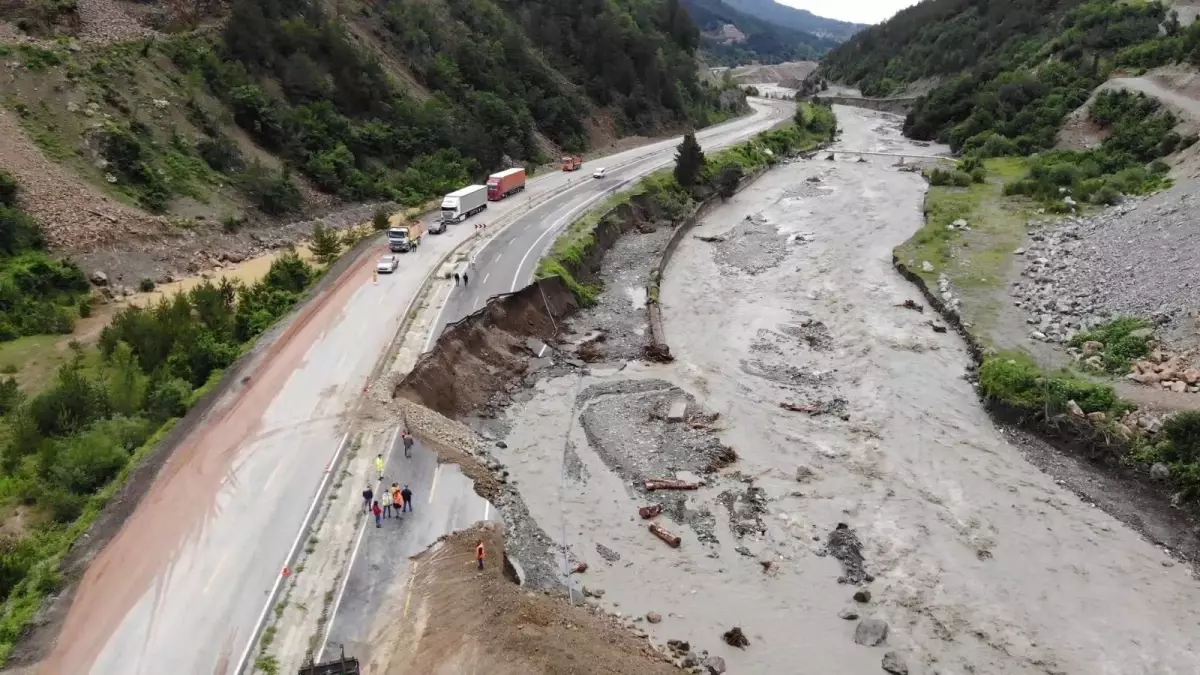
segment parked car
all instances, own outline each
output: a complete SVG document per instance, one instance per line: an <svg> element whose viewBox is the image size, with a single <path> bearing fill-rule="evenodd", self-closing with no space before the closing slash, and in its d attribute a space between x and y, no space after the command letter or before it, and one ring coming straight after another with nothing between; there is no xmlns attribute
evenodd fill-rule
<svg viewBox="0 0 1200 675"><path fill-rule="evenodd" d="M606 177L606 169L602 167L596 169L593 173L593 178L597 179L601 179Z"/></svg>
<svg viewBox="0 0 1200 675"><path fill-rule="evenodd" d="M397 255L384 255L379 261L377 265L377 271L380 273L393 273L398 267L399 261Z"/></svg>

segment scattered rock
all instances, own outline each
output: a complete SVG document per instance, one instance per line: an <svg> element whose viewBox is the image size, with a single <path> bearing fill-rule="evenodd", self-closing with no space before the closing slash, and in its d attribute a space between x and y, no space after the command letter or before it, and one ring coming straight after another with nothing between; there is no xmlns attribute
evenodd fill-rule
<svg viewBox="0 0 1200 675"><path fill-rule="evenodd" d="M1151 479L1159 481L1167 480L1170 476L1170 467L1163 463L1159 462L1152 465L1149 472Z"/></svg>
<svg viewBox="0 0 1200 675"><path fill-rule="evenodd" d="M834 531L830 533L825 549L841 562L844 574L839 579L839 583L845 583L857 585L867 580L868 575L865 570L865 560L862 554L862 545L853 530L846 523L839 523Z"/></svg>
<svg viewBox="0 0 1200 675"><path fill-rule="evenodd" d="M816 473L811 467L802 464L797 467L795 476L795 480L802 483L807 482L816 478Z"/></svg>
<svg viewBox="0 0 1200 675"><path fill-rule="evenodd" d="M858 611L854 608L845 608L839 612L838 616L842 619L847 620L857 620L860 616Z"/></svg>
<svg viewBox="0 0 1200 675"><path fill-rule="evenodd" d="M937 333L947 333L947 327L943 324L934 321L930 321L929 324L933 331Z"/></svg>
<svg viewBox="0 0 1200 675"><path fill-rule="evenodd" d="M931 273L935 271L935 268L930 261L922 261L922 269L924 272Z"/></svg>
<svg viewBox="0 0 1200 675"><path fill-rule="evenodd" d="M711 675L721 675L726 672L726 665L722 657L714 657L707 658L707 672Z"/></svg>
<svg viewBox="0 0 1200 675"><path fill-rule="evenodd" d="M95 285L101 287L107 286L109 282L107 275L103 271L96 270L90 275L89 280Z"/></svg>
<svg viewBox="0 0 1200 675"><path fill-rule="evenodd" d="M1071 415L1080 418L1085 418L1086 416L1082 409L1074 400L1069 400L1067 403L1068 410Z"/></svg>
<svg viewBox="0 0 1200 675"><path fill-rule="evenodd" d="M613 550L597 542L596 547L597 553L605 560L611 563L619 561L621 558L620 554Z"/></svg>
<svg viewBox="0 0 1200 675"><path fill-rule="evenodd" d="M646 614L646 619L649 623L654 624L659 624L662 620L662 615L656 612L652 611Z"/></svg>
<svg viewBox="0 0 1200 675"><path fill-rule="evenodd" d="M605 591L600 588L594 588L587 586L583 586L582 592L585 597L600 598L604 595Z"/></svg>
<svg viewBox="0 0 1200 675"><path fill-rule="evenodd" d="M508 447L506 443L503 441L497 441L495 444L497 448L504 449Z"/></svg>
<svg viewBox="0 0 1200 675"><path fill-rule="evenodd" d="M867 603L871 601L872 595L869 589L863 588L858 590L854 593L853 598L856 602L863 603Z"/></svg>
<svg viewBox="0 0 1200 675"><path fill-rule="evenodd" d="M872 647L879 645L886 641L888 630L888 624L882 620L875 618L869 618L861 620L856 628L854 640L857 644Z"/></svg>
<svg viewBox="0 0 1200 675"><path fill-rule="evenodd" d="M749 645L749 641L744 634L740 627L735 627L722 634L722 639L731 646L739 648L744 648ZM886 632L886 624L885 626L885 634Z"/></svg>
<svg viewBox="0 0 1200 675"><path fill-rule="evenodd" d="M881 666L884 671L893 675L908 675L908 669L903 659L894 651L887 651L882 658Z"/></svg>

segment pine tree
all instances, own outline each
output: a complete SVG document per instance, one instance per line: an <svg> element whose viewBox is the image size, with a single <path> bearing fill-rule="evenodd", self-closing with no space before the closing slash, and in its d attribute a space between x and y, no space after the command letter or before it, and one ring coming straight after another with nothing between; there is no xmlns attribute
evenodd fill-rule
<svg viewBox="0 0 1200 675"><path fill-rule="evenodd" d="M676 164L674 171L674 176L679 185L686 188L694 186L706 161L704 154L693 133L689 133L684 136L682 143L677 147Z"/></svg>
<svg viewBox="0 0 1200 675"><path fill-rule="evenodd" d="M136 356L128 343L123 341L118 343L109 359L111 369L108 379L110 401L114 411L124 415L133 415L141 409L145 393L145 378L142 373Z"/></svg>
<svg viewBox="0 0 1200 675"><path fill-rule="evenodd" d="M318 223L314 226L311 241L311 249L317 262L326 266L336 260L341 251L342 244L335 230Z"/></svg>

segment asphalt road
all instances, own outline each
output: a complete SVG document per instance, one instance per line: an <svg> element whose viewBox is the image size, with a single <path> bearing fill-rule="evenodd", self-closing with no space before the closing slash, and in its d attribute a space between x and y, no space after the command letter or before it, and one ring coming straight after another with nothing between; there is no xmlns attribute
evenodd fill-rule
<svg viewBox="0 0 1200 675"><path fill-rule="evenodd" d="M467 284L453 289L424 348L429 350L448 324L457 321L482 307L489 297L518 290L531 281L540 256L553 242L556 234L593 206L611 194L631 188L639 178L672 164L675 148L680 139L672 139L613 157L587 163L578 174L581 184L571 191L553 196L536 204L476 253ZM707 152L739 142L756 133L766 130L792 114L795 104L786 101L755 99L756 115L734 123L700 131L696 137ZM592 171L601 166L609 168L604 179L591 179Z"/></svg>
<svg viewBox="0 0 1200 675"><path fill-rule="evenodd" d="M418 441L414 446L411 458L404 458L398 427L393 433L385 461L385 479L371 482L376 498L394 482L413 490L413 511L382 520L382 527L376 527L372 516L364 518L356 542L349 573L335 600L326 638L326 655L337 656L337 645L344 645L346 654L356 656L364 665L373 662L375 647L388 647L381 635L389 622L402 620L407 603L410 557L424 551L443 534L461 529L482 520L496 520L499 516L489 503L475 493L472 482L452 463L438 464L436 453Z"/></svg>
<svg viewBox="0 0 1200 675"><path fill-rule="evenodd" d="M219 675L240 672L250 657L253 640L269 612L285 566L293 559L328 481L329 467L341 457L360 395L390 344L423 281L447 252L476 233L472 222L490 221L499 226L551 194L566 190L558 208L524 217L500 236L511 243L482 251L494 258L497 250L526 262L483 282L479 288L509 290L514 275L529 274L532 251L550 242L541 229L564 221L564 209L605 188L589 178L596 164L612 167L656 153L667 162L677 139L588 162L580 173L553 172L530 181L528 189L441 235L430 235L416 252L402 255L400 269L373 282L372 269L383 247L370 252L306 306L242 374L250 379L225 391L210 411L179 444L138 507L84 574L54 648L36 670L47 675L156 675L163 672ZM789 106L780 102L755 102L756 114L702 132L702 138L731 142L772 126L787 115Z"/></svg>

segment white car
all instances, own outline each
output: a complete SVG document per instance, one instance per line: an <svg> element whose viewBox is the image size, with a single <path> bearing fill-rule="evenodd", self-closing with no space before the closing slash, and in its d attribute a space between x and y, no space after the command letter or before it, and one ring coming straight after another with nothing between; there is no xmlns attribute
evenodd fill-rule
<svg viewBox="0 0 1200 675"><path fill-rule="evenodd" d="M398 267L399 263L398 256L392 255L384 255L379 261L377 265L377 271L380 273L393 273Z"/></svg>
<svg viewBox="0 0 1200 675"><path fill-rule="evenodd" d="M597 179L601 179L606 177L606 169L602 167L603 168L597 168L593 173L593 178Z"/></svg>

